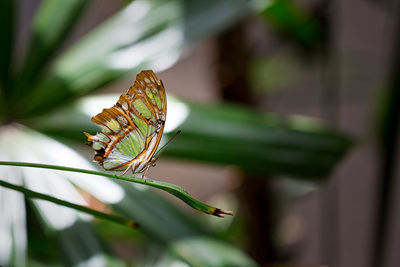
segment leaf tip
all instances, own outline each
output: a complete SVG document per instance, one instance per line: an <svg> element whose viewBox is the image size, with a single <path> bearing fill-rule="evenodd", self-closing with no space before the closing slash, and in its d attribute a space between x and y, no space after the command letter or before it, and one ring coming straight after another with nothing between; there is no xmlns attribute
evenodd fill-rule
<svg viewBox="0 0 400 267"><path fill-rule="evenodd" d="M234 212L230 211L224 210L217 208L210 214L212 215L223 218L225 216L221 216L224 214L227 215L231 215L232 217L233 213Z"/></svg>

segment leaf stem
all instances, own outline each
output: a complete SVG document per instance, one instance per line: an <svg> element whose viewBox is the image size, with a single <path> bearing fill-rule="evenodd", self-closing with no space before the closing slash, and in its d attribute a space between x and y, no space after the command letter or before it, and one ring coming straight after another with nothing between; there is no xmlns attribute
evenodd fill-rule
<svg viewBox="0 0 400 267"><path fill-rule="evenodd" d="M11 166L28 167L49 169L81 173L108 177L114 179L126 181L150 186L167 192L177 197L193 208L202 212L219 217L223 217L222 214L230 215L234 214L230 211L224 210L211 206L193 198L192 196L181 187L176 185L164 182L157 181L132 177L127 177L111 174L90 170L75 168L53 165L33 163L19 162L0 161L0 165Z"/></svg>

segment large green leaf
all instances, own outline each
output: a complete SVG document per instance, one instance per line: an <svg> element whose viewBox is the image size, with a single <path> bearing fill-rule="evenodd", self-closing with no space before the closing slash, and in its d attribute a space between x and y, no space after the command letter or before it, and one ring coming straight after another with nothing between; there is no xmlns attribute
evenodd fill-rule
<svg viewBox="0 0 400 267"><path fill-rule="evenodd" d="M189 115L179 127L182 131L182 135L165 150L166 155L183 158L226 164L236 165L250 172L287 174L314 178L326 176L341 159L351 144L350 139L344 135L335 132L323 127L311 119L299 116L287 117L280 117L271 113L261 114L241 107L228 105L200 105L188 104Z"/></svg>
<svg viewBox="0 0 400 267"><path fill-rule="evenodd" d="M32 89L32 96L26 104L20 107L21 116L31 116L38 113L42 113L52 108L68 102L70 100L94 90L127 74L149 68L159 71L171 66L179 57L186 44L191 44L227 27L234 22L243 17L244 0L229 1L225 0L217 4L210 2L198 9L188 2L179 0L166 1L154 0L136 0L97 28L89 34L55 61L46 78L41 81L38 86ZM218 19L211 19L215 13L224 14ZM201 21L201 27L197 24Z"/></svg>
<svg viewBox="0 0 400 267"><path fill-rule="evenodd" d="M165 156L201 161L218 164L236 165L249 172L287 174L301 177L316 178L326 176L336 165L340 161L352 144L352 140L344 134L328 129L316 121L302 116L296 116L282 117L272 113L260 113L238 106L225 104L215 105L196 104L180 101L168 95L168 113L166 129L167 134L173 134L175 129L182 129L182 134L166 147L164 152ZM74 105L51 115L26 121L30 126L45 133L63 138L75 139L83 143L85 138L81 131L98 131L97 126L90 122L90 117L103 108L111 106L118 96L111 96L107 97L86 97Z"/></svg>
<svg viewBox="0 0 400 267"><path fill-rule="evenodd" d="M21 98L21 95L32 92L26 88L32 89L31 88L35 80L37 80L41 71L45 68L53 54L59 49L62 42L66 37L69 31L79 19L77 19L85 8L91 1L85 0L72 0L68 1L58 0L43 0L40 5L34 17L31 30L31 39L28 47L28 51L25 59L23 63L21 72L17 80L16 97ZM26 96L21 99L27 99Z"/></svg>

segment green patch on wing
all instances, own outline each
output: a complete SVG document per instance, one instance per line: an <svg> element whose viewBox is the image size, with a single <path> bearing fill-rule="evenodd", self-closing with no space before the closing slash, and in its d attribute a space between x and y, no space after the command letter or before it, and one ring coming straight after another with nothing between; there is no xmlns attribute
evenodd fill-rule
<svg viewBox="0 0 400 267"><path fill-rule="evenodd" d="M133 104L135 109L147 119L152 119L150 120L155 121L154 115L152 114L150 110L141 99L136 99Z"/></svg>
<svg viewBox="0 0 400 267"><path fill-rule="evenodd" d="M160 111L162 108L162 103L159 94L152 92L150 88L146 88L145 92L149 100L150 100L152 104L157 106L157 107Z"/></svg>
<svg viewBox="0 0 400 267"><path fill-rule="evenodd" d="M130 161L134 159L145 147L145 139L143 138L138 130L133 130L120 140L113 148L111 152L108 156L103 163L105 169L112 169L117 167L120 165Z"/></svg>
<svg viewBox="0 0 400 267"><path fill-rule="evenodd" d="M138 127L143 137L145 137L147 134L147 130L148 126L145 121L141 119L132 113L131 112L131 117L136 126Z"/></svg>
<svg viewBox="0 0 400 267"><path fill-rule="evenodd" d="M131 161L137 157L145 148L146 144L145 145L146 138L155 132L156 128L151 125L147 125L145 121L141 119L132 113L131 117L134 123L137 128L131 131L116 144L113 148L111 152L105 160L104 159L103 165L105 169L113 169L127 162ZM141 113L146 117L143 112ZM99 145L103 145L101 142Z"/></svg>
<svg viewBox="0 0 400 267"><path fill-rule="evenodd" d="M158 109L161 110L163 107L161 100L159 95L156 95L155 98L156 104Z"/></svg>
<svg viewBox="0 0 400 267"><path fill-rule="evenodd" d="M155 95L151 92L150 88L146 88L145 92L147 96L153 105L157 104L156 103L155 99Z"/></svg>
<svg viewBox="0 0 400 267"><path fill-rule="evenodd" d="M114 119L111 119L106 122L106 126L115 133L122 132L120 131L121 129L120 124Z"/></svg>

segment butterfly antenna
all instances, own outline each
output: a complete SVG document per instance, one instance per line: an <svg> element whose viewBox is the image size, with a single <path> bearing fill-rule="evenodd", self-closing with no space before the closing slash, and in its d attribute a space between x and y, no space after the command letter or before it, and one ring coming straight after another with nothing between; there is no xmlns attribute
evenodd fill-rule
<svg viewBox="0 0 400 267"><path fill-rule="evenodd" d="M157 157L158 154L172 141L181 133L181 130L178 130L174 135L174 136L167 141L156 153L154 157Z"/></svg>

